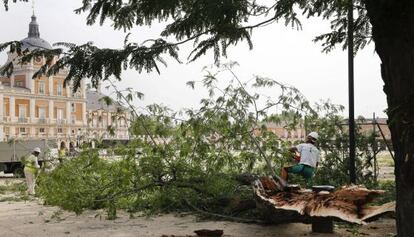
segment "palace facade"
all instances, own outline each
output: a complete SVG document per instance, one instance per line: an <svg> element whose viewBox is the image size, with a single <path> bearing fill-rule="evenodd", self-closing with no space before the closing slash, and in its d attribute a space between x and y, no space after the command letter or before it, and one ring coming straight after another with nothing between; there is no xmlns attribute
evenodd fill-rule
<svg viewBox="0 0 414 237"><path fill-rule="evenodd" d="M57 144L64 144L67 148L82 141L94 139L117 139L124 140L129 139L128 129L129 115L127 111L121 112L120 105L106 106L101 100L105 95L97 91L92 91L86 88L85 79L82 80L80 88L74 93L71 84L64 87L63 82L69 71L64 70L50 77L42 76L32 80L33 74L46 62L41 58L37 58L28 63L22 65L18 63L18 55L10 52L6 63L15 62L13 72L10 77L0 77L0 141L7 141L11 139L56 139ZM28 37L21 41L23 50L32 50L36 48L52 49L51 45L40 37L39 26L33 14L29 27ZM112 134L106 131L108 126L116 128ZM119 113L125 113L121 117Z"/></svg>

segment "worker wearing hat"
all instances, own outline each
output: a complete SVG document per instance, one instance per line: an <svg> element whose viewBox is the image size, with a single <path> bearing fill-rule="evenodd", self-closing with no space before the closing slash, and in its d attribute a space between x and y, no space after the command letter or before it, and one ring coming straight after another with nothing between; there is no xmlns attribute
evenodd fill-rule
<svg viewBox="0 0 414 237"><path fill-rule="evenodd" d="M287 181L288 179L288 173L293 173L298 174L305 178L307 182L313 177L314 171L317 166L320 159L320 152L315 145L319 137L317 132L312 132L308 134L305 144L304 142L296 146L291 148L290 151L297 153L300 157L298 164L292 166L284 167L282 168L281 177L282 178Z"/></svg>
<svg viewBox="0 0 414 237"><path fill-rule="evenodd" d="M40 167L38 163L38 157L41 153L41 149L39 147L35 147L37 148L34 148L31 154L26 158L24 164L25 162L24 172L26 180L27 186L27 191L29 195L33 195L35 194L36 174Z"/></svg>

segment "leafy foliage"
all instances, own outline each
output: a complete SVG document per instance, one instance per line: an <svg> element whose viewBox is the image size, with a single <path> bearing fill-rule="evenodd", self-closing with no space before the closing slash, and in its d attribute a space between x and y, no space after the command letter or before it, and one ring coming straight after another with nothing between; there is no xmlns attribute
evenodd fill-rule
<svg viewBox="0 0 414 237"><path fill-rule="evenodd" d="M46 62L33 76L34 79L43 75L49 76L54 75L63 70L68 69L67 75L65 79L65 87L69 82L73 82L74 92L79 87L82 79L86 78L90 78L94 87L98 85L100 80L106 80L112 76L121 81L121 73L128 68L132 68L140 72L144 70L148 72L155 70L159 72L158 63L166 64L160 54L167 53L178 60L176 51L178 47L170 45L165 46L166 42L162 40L157 40L152 43L150 49L146 46L141 46L131 43L126 43L123 49L119 50L107 49L99 49L90 42L79 46L68 43L58 43L54 45L67 48L66 52L61 48L51 50L43 49L35 49L31 51L21 49L21 42L11 42L0 45L0 50L10 46L10 53L16 53L19 57L0 68L0 75L5 75L10 76L13 71L13 63L24 64L31 61L33 58L42 57L46 58Z"/></svg>
<svg viewBox="0 0 414 237"><path fill-rule="evenodd" d="M61 206L66 209L81 212L84 208L119 207L133 211L144 210L158 211L163 210L188 209L188 203L218 211L223 209L223 199L228 201L234 196L247 196L251 197L252 193L240 192L235 176L242 173L271 173L264 170L265 164L264 159L276 160L281 158L286 146L276 144L285 144L273 133L268 131L261 121L272 107L294 106L299 108L303 105L302 97L295 88L284 86L271 80L257 77L252 84L257 88L270 86L281 89L281 93L274 102L264 97L265 106L260 109L257 104L262 96L258 93L249 93L246 88L250 86L234 76L228 87L220 88L217 83L217 75L208 71L204 79L196 84L201 83L210 91L210 97L203 99L198 110L187 110L180 113L187 119L175 119L181 114L159 105L150 105L147 109L148 113L139 115L131 128L131 132L137 137L126 146L120 145L114 148L114 153L118 155L116 160L112 160L108 163L99 159L97 151L89 149L76 158L63 164L49 174L42 175L40 192L48 203ZM231 64L222 69L226 72L231 72ZM231 210L226 210L230 214Z"/></svg>
<svg viewBox="0 0 414 237"><path fill-rule="evenodd" d="M128 68L148 72L155 71L160 72L159 64L166 64L162 56L167 55L180 62L178 54L179 46L188 42L193 42L194 48L188 56L188 62L193 61L212 50L214 54L214 60L218 66L221 56L227 57L227 48L243 41L252 49L253 45L251 37L254 29L280 21L298 29L302 28L299 16L312 17L320 17L330 21L331 31L316 37L314 42L322 42L323 51L328 52L335 48L340 43L344 49L348 46L346 37L348 0L277 0L261 4L255 0L224 0L220 1L202 0L173 0L169 1L155 0L84 0L81 7L75 10L76 14L87 13L87 24L92 25L98 23L101 24L110 19L115 30L122 29L128 33L123 49L101 49L95 46L90 42L79 46L69 43L58 43L54 45L62 48L54 50L37 50L26 54L25 59L19 62L23 63L33 57L45 56L48 61L34 77L44 74L51 75L68 67L69 71L65 82L73 80L75 91L81 79L87 77L92 79L94 87L101 80L106 80L112 76L120 80L122 71ZM363 0L356 0L354 4L356 19L354 23L355 34L355 52L364 47L371 39L371 26L368 21ZM155 22L165 22L165 27L158 39L149 39L141 43L132 43L128 41L128 36L136 26L150 26ZM9 46L11 52L21 52L21 45L17 42L9 42L0 45L0 51L4 50ZM11 64L0 70L0 74L10 74L13 69ZM55 57L60 57L53 65L48 62Z"/></svg>
<svg viewBox="0 0 414 237"><path fill-rule="evenodd" d="M385 180L387 181L382 181L374 188L377 188L385 191L384 195L380 196L378 200L375 201L379 204L382 204L396 200L396 189L395 182L392 180Z"/></svg>
<svg viewBox="0 0 414 237"><path fill-rule="evenodd" d="M308 129L318 131L320 135L318 141L319 148L323 154L323 159L318 170L318 174L315 178L315 183L323 183L341 187L345 183L349 183L349 142L348 123L337 113L343 110L343 106L334 106L329 103L324 103L317 106L316 111L323 112L322 116L314 117L309 116L305 117ZM376 174L373 173L373 155L379 151L372 148L377 144L376 134L363 132L360 126L356 126L356 152L357 150L355 165L357 169L356 171L357 183L366 185L371 187L377 185ZM366 121L362 118L357 123Z"/></svg>
<svg viewBox="0 0 414 237"><path fill-rule="evenodd" d="M6 11L9 10L9 0L3 0L3 4L5 8ZM28 2L28 0L12 0L13 3L20 2Z"/></svg>
<svg viewBox="0 0 414 237"><path fill-rule="evenodd" d="M293 144L277 136L268 126L270 122L282 124L289 130L299 126L305 126L309 129L318 129L322 138L321 146L325 159L316 177L317 183L346 184L346 157L342 155L348 148L340 145L335 146L338 141L331 139L334 132L338 130L338 123L342 120L338 113L343 107L326 103L320 106L311 107L306 99L297 89L266 78L256 77L244 84L233 72L234 62L223 66L219 73L208 71L202 80L188 83L191 87L200 84L209 92L209 96L201 100L200 108L175 112L166 107L158 105L150 105L144 113L137 114L130 129L135 138L127 145L118 145L109 150L117 155L106 161L99 158L97 150L87 149L77 157L64 163L50 173L42 175L40 181L40 193L47 202L79 213L86 208L107 208L110 219L115 217L117 208L122 208L132 212L141 211L152 213L161 211L188 210L194 207L227 215L248 216L249 212L237 212L238 203L253 199L250 187L240 186L236 178L243 173L265 174L269 175L278 170L290 160L288 150ZM279 94L273 97L264 96L261 90L278 90ZM227 86L220 86L222 81L230 77ZM272 171L267 165L267 160L272 162ZM361 160L366 154L361 152Z"/></svg>

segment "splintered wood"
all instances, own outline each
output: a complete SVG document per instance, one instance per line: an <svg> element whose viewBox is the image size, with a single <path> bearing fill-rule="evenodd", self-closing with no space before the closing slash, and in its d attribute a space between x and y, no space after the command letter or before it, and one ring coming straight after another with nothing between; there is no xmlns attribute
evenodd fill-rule
<svg viewBox="0 0 414 237"><path fill-rule="evenodd" d="M384 192L380 190L369 190L361 186L345 186L334 192L330 193L325 191L315 192L305 189L301 189L286 191L278 191L276 182L270 177L261 177L259 180L255 181L254 186L255 193L259 205L267 209L267 212L272 222L282 223L289 222L302 222L309 223L312 217L331 217L337 220L353 223L362 224L377 217L386 213L395 211L395 204L391 203L384 204L383 206L369 206L373 199Z"/></svg>

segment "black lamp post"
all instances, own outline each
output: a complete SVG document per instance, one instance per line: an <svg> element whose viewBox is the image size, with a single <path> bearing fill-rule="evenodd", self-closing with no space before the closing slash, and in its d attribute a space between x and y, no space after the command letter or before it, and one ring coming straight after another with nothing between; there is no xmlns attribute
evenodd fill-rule
<svg viewBox="0 0 414 237"><path fill-rule="evenodd" d="M354 45L354 34L353 36L354 31L354 27L353 22L354 24L353 13L353 0L349 0L348 17L348 76L349 98L349 143L350 141L349 148L349 165L350 183L356 183L355 158L355 129L354 108L354 51L353 53Z"/></svg>

